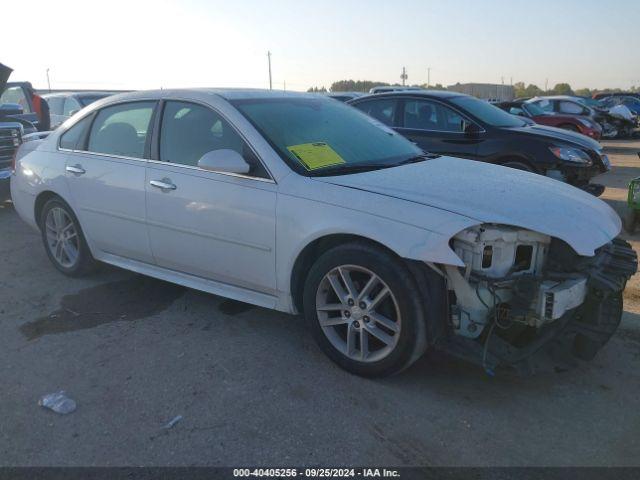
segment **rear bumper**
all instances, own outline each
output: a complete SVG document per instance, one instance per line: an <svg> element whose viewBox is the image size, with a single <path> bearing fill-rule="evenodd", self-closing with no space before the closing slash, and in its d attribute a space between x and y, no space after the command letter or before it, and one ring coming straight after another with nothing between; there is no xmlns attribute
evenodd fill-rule
<svg viewBox="0 0 640 480"><path fill-rule="evenodd" d="M10 181L12 173L9 169L0 170L0 202L8 199L11 197L10 192Z"/></svg>

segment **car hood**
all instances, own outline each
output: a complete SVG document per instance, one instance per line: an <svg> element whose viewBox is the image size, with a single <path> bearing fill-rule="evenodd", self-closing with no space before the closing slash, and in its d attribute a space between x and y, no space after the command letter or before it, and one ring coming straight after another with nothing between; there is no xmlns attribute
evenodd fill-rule
<svg viewBox="0 0 640 480"><path fill-rule="evenodd" d="M565 241L580 255L591 256L597 248L610 241L620 232L621 224L619 217L606 203L583 191L563 183L536 174L480 162L449 157L440 157L419 163L361 173L327 177L313 177L318 181L401 199L413 203L437 208L474 219L481 223L490 223L511 225L542 233Z"/></svg>
<svg viewBox="0 0 640 480"><path fill-rule="evenodd" d="M2 94L5 90L8 79L12 73L12 69L0 63L0 94Z"/></svg>
<svg viewBox="0 0 640 480"><path fill-rule="evenodd" d="M506 129L515 133L532 136L543 137L550 140L554 140L563 144L576 144L581 147L587 149L594 150L599 152L602 148L598 142L582 134L566 130L539 124L530 126L518 127Z"/></svg>

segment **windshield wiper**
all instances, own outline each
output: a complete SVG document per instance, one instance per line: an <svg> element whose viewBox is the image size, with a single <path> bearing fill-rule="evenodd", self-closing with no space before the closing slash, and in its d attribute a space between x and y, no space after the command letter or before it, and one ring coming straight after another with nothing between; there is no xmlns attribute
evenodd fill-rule
<svg viewBox="0 0 640 480"><path fill-rule="evenodd" d="M398 166L405 165L413 163L417 163L431 159L434 159L440 157L440 155L431 153L422 153L424 154L417 155L401 161L394 164L391 166Z"/></svg>
<svg viewBox="0 0 640 480"><path fill-rule="evenodd" d="M326 176L371 171L379 169L389 168L395 166L395 164L371 163L356 163L352 164L342 164L317 170L311 172L311 176Z"/></svg>
<svg viewBox="0 0 640 480"><path fill-rule="evenodd" d="M311 172L310 176L326 176L335 175L364 172L395 167L408 164L421 162L431 159L438 158L440 155L429 153L424 153L403 160L395 163L387 164L370 162L372 163L365 163L343 164L332 166Z"/></svg>

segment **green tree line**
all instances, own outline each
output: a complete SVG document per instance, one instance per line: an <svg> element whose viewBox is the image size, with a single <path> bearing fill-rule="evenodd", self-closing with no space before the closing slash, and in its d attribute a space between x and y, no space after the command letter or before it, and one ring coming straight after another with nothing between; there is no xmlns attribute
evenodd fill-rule
<svg viewBox="0 0 640 480"><path fill-rule="evenodd" d="M628 89L613 88L599 89L582 88L574 90L568 83L557 83L552 89L545 91L534 84L530 84L526 86L524 82L518 82L513 85L515 90L515 94L516 98L521 97L529 97L549 95L575 95L589 97L597 93L610 93L633 92L640 92L640 86L635 86Z"/></svg>
<svg viewBox="0 0 640 480"><path fill-rule="evenodd" d="M391 84L384 82L364 80L341 80L332 83L328 90L324 85L320 87L316 86L310 88L306 91L317 93L324 93L328 91L335 92L360 92L367 93L372 88L380 86L391 86ZM443 85L438 83L438 84L428 86L429 89L442 90L446 89ZM426 84L420 85L410 85L414 87L428 88ZM395 86L401 86L397 83L392 85Z"/></svg>
<svg viewBox="0 0 640 480"><path fill-rule="evenodd" d="M598 89L582 88L573 90L569 83L558 83L551 89L546 91L534 84L525 85L525 82L518 82L513 85L516 98L523 97L529 97L549 95L576 95L589 97L596 93L613 93L627 91L640 93L640 86L636 86L626 90L615 88ZM328 91L335 92L344 92L348 91L363 92L368 92L371 88L379 86L390 86L390 83L376 81L362 80L340 80L332 83L328 89L324 86L319 87L315 86L308 89L308 92L318 92L323 93ZM441 84L429 85L424 84L415 86L438 90L442 90L447 89ZM397 83L393 86L399 86Z"/></svg>

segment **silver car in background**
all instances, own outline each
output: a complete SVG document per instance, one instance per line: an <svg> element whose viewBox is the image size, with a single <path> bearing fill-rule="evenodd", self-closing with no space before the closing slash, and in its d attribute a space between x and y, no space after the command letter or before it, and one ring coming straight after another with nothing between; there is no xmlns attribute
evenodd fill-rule
<svg viewBox="0 0 640 480"><path fill-rule="evenodd" d="M538 175L479 162L426 154L394 131L349 106L321 95L252 90L201 89L138 92L109 97L88 106L45 139L22 144L11 184L14 206L22 219L41 232L44 247L55 268L68 275L86 274L98 261L229 298L293 314L303 313L318 344L331 359L352 373L379 377L402 371L429 349L440 348L483 366L488 372L503 364L530 371L534 355L562 343L579 358L591 358L608 340L621 321L623 288L637 266L634 251L618 237L620 218L603 202L578 189Z"/></svg>
<svg viewBox="0 0 640 480"><path fill-rule="evenodd" d="M95 92L89 91L87 92L69 92L45 94L41 96L47 101L50 109L51 129L55 129L80 110L94 102L114 94L110 92Z"/></svg>

